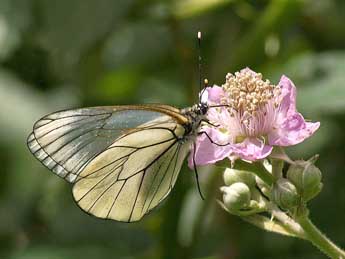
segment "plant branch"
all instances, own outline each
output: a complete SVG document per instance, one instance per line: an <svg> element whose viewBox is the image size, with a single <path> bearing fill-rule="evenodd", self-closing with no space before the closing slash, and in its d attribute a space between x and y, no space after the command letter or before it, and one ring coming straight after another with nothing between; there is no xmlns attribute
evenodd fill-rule
<svg viewBox="0 0 345 259"><path fill-rule="evenodd" d="M306 237L312 244L318 248L324 253L331 258L338 259L345 259L345 251L338 247L319 230L311 221L308 216L303 216L296 219L296 220L303 229L305 233Z"/></svg>
<svg viewBox="0 0 345 259"><path fill-rule="evenodd" d="M281 160L277 159L271 159L272 169L272 173L274 181L278 180L278 179L282 178L282 171L284 164L285 163Z"/></svg>

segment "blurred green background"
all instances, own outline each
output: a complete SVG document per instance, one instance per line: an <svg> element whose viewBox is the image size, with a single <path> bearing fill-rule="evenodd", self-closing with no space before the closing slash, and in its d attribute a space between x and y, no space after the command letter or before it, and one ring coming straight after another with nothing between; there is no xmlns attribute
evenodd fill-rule
<svg viewBox="0 0 345 259"><path fill-rule="evenodd" d="M227 214L216 205L215 197L219 197L218 189L221 184L221 168L200 168L202 190L208 198L203 203L197 193L193 173L185 166L181 172L177 185L165 203L138 223L128 224L96 219L82 212L73 202L70 185L51 173L35 160L26 147L26 139L34 122L45 114L61 109L99 105L146 103L164 103L181 107L189 106L196 101L198 85L196 32L202 30L203 75L213 84L223 84L226 74L247 66L259 71L276 83L283 72L293 79L298 88L298 109L309 119L321 121L321 127L315 136L301 145L288 149L293 158L307 158L316 153L320 154L318 165L323 171L324 190L310 205L314 222L338 244L345 246L345 29L345 0L279 0L275 1L203 0L140 1L136 0L64 0L56 1L34 0L0 0L0 161L1 165L0 184L0 258L30 259L119 258L268 258L326 258L307 242L263 232L238 218Z"/></svg>

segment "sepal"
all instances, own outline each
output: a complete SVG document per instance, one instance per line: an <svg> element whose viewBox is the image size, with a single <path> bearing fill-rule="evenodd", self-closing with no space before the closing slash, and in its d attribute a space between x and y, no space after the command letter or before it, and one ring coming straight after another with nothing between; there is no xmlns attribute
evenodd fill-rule
<svg viewBox="0 0 345 259"><path fill-rule="evenodd" d="M256 176L255 178L256 182L257 185L260 190L266 197L271 198L271 187L263 181L260 177Z"/></svg>

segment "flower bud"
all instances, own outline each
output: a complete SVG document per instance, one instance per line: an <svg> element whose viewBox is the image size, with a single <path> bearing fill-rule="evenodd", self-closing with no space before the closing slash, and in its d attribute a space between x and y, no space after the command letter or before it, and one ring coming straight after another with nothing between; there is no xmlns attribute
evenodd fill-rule
<svg viewBox="0 0 345 259"><path fill-rule="evenodd" d="M228 168L226 169L225 170L223 176L225 185L229 186L237 182L239 182L244 183L250 187L250 188L255 186L255 176L253 173L246 171Z"/></svg>
<svg viewBox="0 0 345 259"><path fill-rule="evenodd" d="M295 207L299 204L300 200L300 196L299 196L296 188L289 180L284 178L281 178L277 180L277 182L273 185L272 194L272 200L279 206L284 209L291 209Z"/></svg>
<svg viewBox="0 0 345 259"><path fill-rule="evenodd" d="M321 181L322 175L320 170L314 165L313 161L309 160L310 161L297 161L289 167L287 174L287 178L295 185L298 191L302 197L304 201L308 201L315 197L322 189L322 185Z"/></svg>
<svg viewBox="0 0 345 259"><path fill-rule="evenodd" d="M251 197L251 193L249 188L246 184L239 182L235 183L230 186L226 186L220 188L223 193L223 201L226 207L230 210L238 210L246 208L249 206Z"/></svg>

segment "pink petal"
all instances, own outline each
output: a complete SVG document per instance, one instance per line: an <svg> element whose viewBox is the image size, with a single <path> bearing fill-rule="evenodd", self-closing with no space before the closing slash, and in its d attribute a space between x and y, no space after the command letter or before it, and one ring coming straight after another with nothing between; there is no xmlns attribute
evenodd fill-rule
<svg viewBox="0 0 345 259"><path fill-rule="evenodd" d="M195 152L195 165L203 165L212 164L218 161L222 160L230 154L231 146L219 146L211 142L209 138L204 134L200 134L197 138L195 142L195 150L193 146L192 147L188 161L189 168L194 168L193 161L193 156ZM201 131L207 132L208 136L212 139L212 141L219 144L224 143L224 136L217 130L213 128L206 128Z"/></svg>
<svg viewBox="0 0 345 259"><path fill-rule="evenodd" d="M314 123L306 122L301 114L297 112L285 119L285 121L277 128L268 134L268 140L270 145L283 146L288 146L295 145L302 142L307 138L314 134L315 131L319 128L320 124L319 122Z"/></svg>
<svg viewBox="0 0 345 259"><path fill-rule="evenodd" d="M282 100L279 102L281 103L280 108L280 115L284 117L294 114L296 111L296 88L292 81L287 77L283 75L280 80L279 84L278 84L281 88L282 92L281 94Z"/></svg>
<svg viewBox="0 0 345 259"><path fill-rule="evenodd" d="M287 77L283 75L280 80L279 85L282 91L282 98L279 112L275 127L268 135L269 144L279 146L288 146L295 145L302 142L307 138L311 136L319 127L321 123L306 123L302 115L296 111L296 88L291 80Z"/></svg>
<svg viewBox="0 0 345 259"><path fill-rule="evenodd" d="M214 87L207 87L206 89L208 93L208 101L213 103L220 104L221 99L224 95L224 92L223 88L216 85L212 86Z"/></svg>
<svg viewBox="0 0 345 259"><path fill-rule="evenodd" d="M251 161L262 159L268 156L272 151L273 147L265 144L263 141L256 138L246 138L243 142L236 144L232 146L232 152L233 150L232 156L238 156L239 158Z"/></svg>

